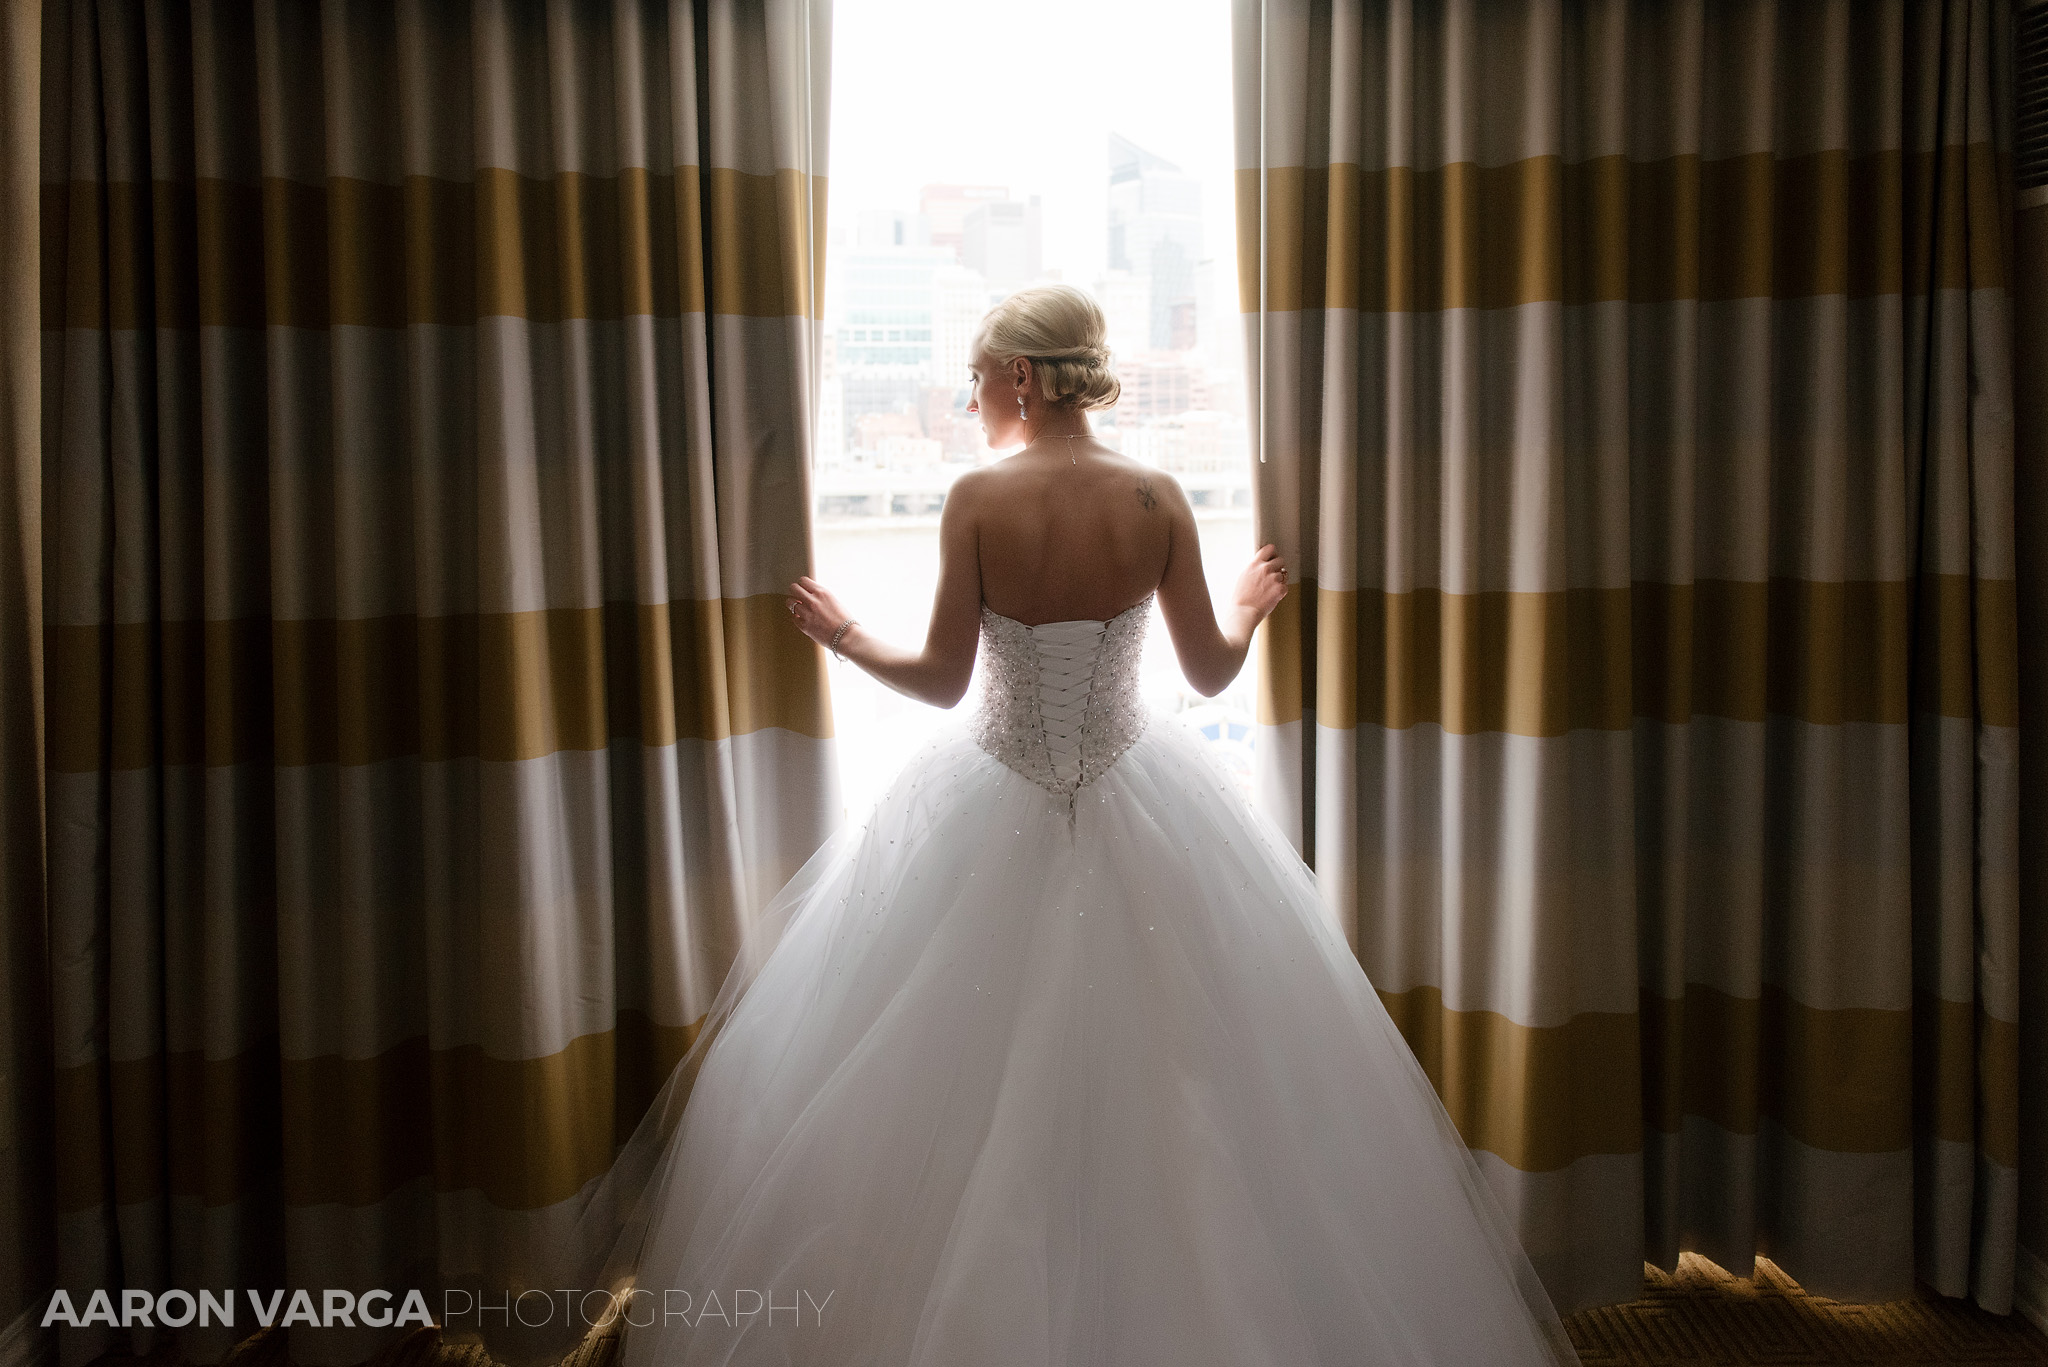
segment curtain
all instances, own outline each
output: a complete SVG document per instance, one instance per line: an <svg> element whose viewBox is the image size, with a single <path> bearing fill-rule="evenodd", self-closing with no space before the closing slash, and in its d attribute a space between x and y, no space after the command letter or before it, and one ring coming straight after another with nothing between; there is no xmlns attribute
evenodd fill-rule
<svg viewBox="0 0 2048 1367"><path fill-rule="evenodd" d="M0 1248L0 1344L29 1309L53 1244L52 1214L44 1196L51 1178L48 1138L20 1120L48 1113L46 980L44 976L42 746L39 428L38 203L37 141L41 29L39 0L0 0L0 1117L0 1168L0 1229L8 1232Z"/></svg>
<svg viewBox="0 0 2048 1367"><path fill-rule="evenodd" d="M1915 1278L2000 1313L2011 1306L2017 1203L2017 705L2004 5L1990 0L1240 0L1235 10L1241 285L1259 418L1258 518L1303 578L1261 640L1261 785L1314 864L1330 908L1502 1197L1561 1310L1635 1298L1645 1258L1669 1269L1687 1248L1745 1275L1762 1253L1818 1294L1855 1301L1909 1295Z"/></svg>
<svg viewBox="0 0 2048 1367"><path fill-rule="evenodd" d="M2016 204L2014 245L2015 507L2020 635L2020 900L2021 904L2020 1251L2015 1301L2038 1325L2048 1331L2048 183L2021 189ZM2029 3L2036 22L2048 22L2048 15ZM2015 32L2015 62L2025 42Z"/></svg>
<svg viewBox="0 0 2048 1367"><path fill-rule="evenodd" d="M837 824L823 653L788 623L782 589L808 567L809 451L817 375L829 0L363 0L51 4L42 109L42 484L57 1281L84 1310L91 1288L427 1288L436 1319L446 1270L506 1266L557 1238L686 1048L757 910ZM390 1335L361 1325L290 1329L295 1363L362 1362ZM156 1330L66 1330L66 1367L111 1346L150 1350ZM178 1331L186 1357L214 1361L251 1324Z"/></svg>

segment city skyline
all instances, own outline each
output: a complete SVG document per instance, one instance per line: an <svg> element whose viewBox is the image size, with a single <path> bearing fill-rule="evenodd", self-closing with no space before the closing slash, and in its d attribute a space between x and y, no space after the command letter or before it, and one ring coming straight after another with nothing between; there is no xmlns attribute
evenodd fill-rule
<svg viewBox="0 0 2048 1367"><path fill-rule="evenodd" d="M1173 471L1195 497L1204 564L1213 589L1225 587L1251 550L1250 462L1240 414L1178 407L1199 401L1244 407L1235 280L1233 138L1227 101L1198 99L1196 91L1230 87L1230 8L1221 0L1185 0L1173 7L1050 1L1023 24L1003 11L936 0L834 0L826 314L819 433L813 476L816 571L873 630L908 643L924 632L937 565L937 521L950 480L990 458L976 420L963 412L967 339L990 302L990 281L964 265L968 215L993 203L1038 204L1039 271L1094 290L1108 317L1114 364L1127 389L1118 408L1093 414L1098 429L1136 458ZM1153 352L1151 280L1134 272L1110 274L1111 133L1183 172L1202 186L1194 295L1215 305L1196 312L1194 353ZM943 716L834 661L833 692L843 791L851 814L872 794L874 783ZM852 249L948 248L930 267L922 318L867 317L858 346L925 348L920 365L877 362L849 375L838 348ZM1157 622L1143 669L1148 696L1166 710L1196 709L1230 769L1248 785L1254 673L1249 667L1226 694L1209 700L1189 692ZM882 316L891 296L879 277L867 302Z"/></svg>
<svg viewBox="0 0 2048 1367"><path fill-rule="evenodd" d="M1043 201L1017 197L1010 186L986 179L974 182L929 182L917 189L916 204L870 208L830 235L828 252L817 492L819 516L926 516L937 513L958 470L994 458L964 405L969 341L989 305L1018 288L1065 274L1042 256ZM1249 501L1249 478L1230 458L1247 450L1233 356L1214 347L1223 301L1213 298L1214 260L1206 255L1202 219L1204 185L1175 164L1114 129L1105 134L1103 242L1107 267L1096 280L1076 282L1092 290L1107 314L1113 362L1124 388L1120 403L1095 415L1103 441L1163 469L1195 479L1190 495L1200 506L1236 506Z"/></svg>
<svg viewBox="0 0 2048 1367"><path fill-rule="evenodd" d="M1112 130L1108 140L1109 180L1105 279L1119 272L1146 278L1146 349L1181 351L1196 348L1197 312L1215 305L1198 297L1196 270L1209 259L1203 249L1201 182L1171 162Z"/></svg>
<svg viewBox="0 0 2048 1367"><path fill-rule="evenodd" d="M1107 268L1104 222L1108 188L1101 175L1103 135L1110 128L1178 166L1207 186L1203 233L1213 245L1233 241L1234 140L1227 101L1195 98L1196 90L1230 88L1231 11L1225 0L1184 0L1173 6L1047 0L1026 24L992 7L954 5L942 0L836 0L833 27L830 192L833 223L850 225L870 209L916 208L921 186L1001 184L1019 201L1039 194L1045 206L1044 259L1071 280L1090 283Z"/></svg>

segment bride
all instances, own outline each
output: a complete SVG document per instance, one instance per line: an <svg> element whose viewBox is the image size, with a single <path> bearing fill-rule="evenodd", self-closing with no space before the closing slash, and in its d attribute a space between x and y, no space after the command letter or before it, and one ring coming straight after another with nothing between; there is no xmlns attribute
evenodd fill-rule
<svg viewBox="0 0 2048 1367"><path fill-rule="evenodd" d="M1155 597L1188 681L1214 695L1240 672L1253 631L1287 591L1275 548L1264 546L1241 575L1220 624L1211 607L1190 506L1173 478L1119 455L1091 435L1085 411L1115 402L1101 311L1081 290L1055 285L1014 293L989 312L975 338L972 401L991 446L1022 449L957 481L942 513L940 574L926 643L914 651L876 639L813 578L790 587L797 627L901 692L946 709L963 699L979 647L984 688L971 719L950 722L904 766L864 820L835 835L776 898L763 922L773 950L734 969L708 1023L717 1038L676 1070L695 1079L637 1207L623 1367L709 1363L969 1367L1431 1364L1490 1367L1577 1362L1554 1311L1469 1153L1347 945L1322 917L1311 873L1184 722L1149 713L1138 692L1139 650Z"/></svg>

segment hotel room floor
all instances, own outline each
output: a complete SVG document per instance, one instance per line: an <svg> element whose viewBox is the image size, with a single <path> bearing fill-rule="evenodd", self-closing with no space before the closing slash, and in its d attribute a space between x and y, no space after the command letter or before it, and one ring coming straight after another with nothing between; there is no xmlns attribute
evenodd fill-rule
<svg viewBox="0 0 2048 1367"><path fill-rule="evenodd" d="M1991 1364L2048 1364L2048 1338L2018 1313L2002 1317L1928 1291L1913 1299L1875 1304L1848 1304L1812 1296L1768 1260L1758 1259L1753 1279L1739 1279L1709 1260L1688 1252L1674 1274L1646 1265L1644 1295L1634 1302L1579 1313L1564 1320L1585 1367L1761 1367L1987 1367Z"/></svg>

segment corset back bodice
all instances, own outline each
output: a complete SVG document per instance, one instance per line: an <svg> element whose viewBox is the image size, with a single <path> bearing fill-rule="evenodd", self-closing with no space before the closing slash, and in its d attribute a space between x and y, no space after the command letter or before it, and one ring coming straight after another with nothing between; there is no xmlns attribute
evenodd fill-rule
<svg viewBox="0 0 2048 1367"><path fill-rule="evenodd" d="M1069 797L1108 769L1145 730L1145 710L1139 690L1139 668L1151 594L1109 620L1079 620L1027 625L983 607L980 644L983 684L979 710L972 724L973 737L982 749L1050 792Z"/></svg>

